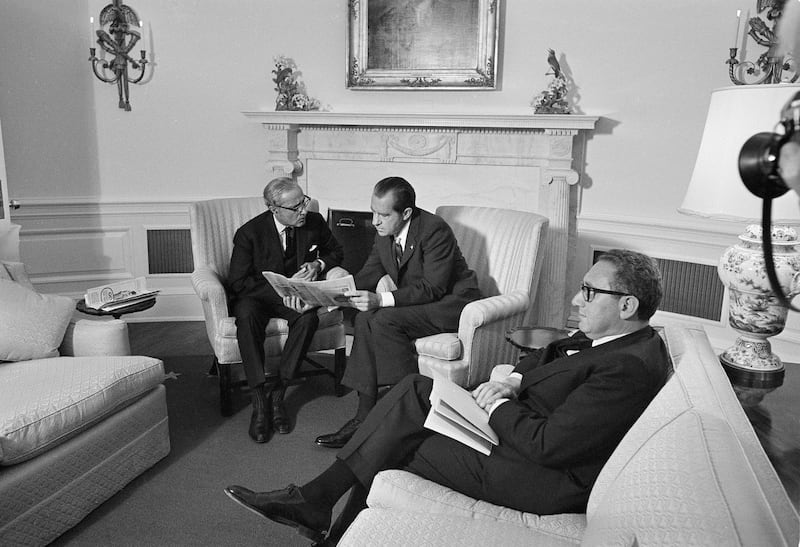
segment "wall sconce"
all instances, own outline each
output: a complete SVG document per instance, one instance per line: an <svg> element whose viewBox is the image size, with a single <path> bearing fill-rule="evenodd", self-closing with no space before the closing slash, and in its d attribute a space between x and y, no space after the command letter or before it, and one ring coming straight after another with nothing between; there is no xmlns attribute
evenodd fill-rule
<svg viewBox="0 0 800 547"><path fill-rule="evenodd" d="M737 10L737 21L736 36L733 47L729 48L729 58L725 61L729 66L729 79L736 85L759 84L776 84L787 81L793 83L797 81L800 75L793 57L789 55L785 57L778 52L778 41L775 28L782 14L784 2L771 2L763 0L757 0L757 15L745 21L746 30L744 41L749 36L755 43L768 49L757 58L756 62L737 59L741 22L741 10Z"/></svg>
<svg viewBox="0 0 800 547"><path fill-rule="evenodd" d="M121 0L113 0L113 3L104 7L99 14L100 29L94 30L94 18L90 19L93 37L96 36L96 43L105 52L111 56L110 60L96 57L96 47L89 47L90 55L89 59L95 76L103 82L117 85L119 100L119 108L131 111L129 99L129 84L137 84L143 80L147 63L145 48L140 50L140 59L135 59L128 54L142 38L143 24L134 10L129 6L121 3ZM129 67L139 72L133 79L129 74ZM131 26L140 29L142 33L136 30L131 30Z"/></svg>

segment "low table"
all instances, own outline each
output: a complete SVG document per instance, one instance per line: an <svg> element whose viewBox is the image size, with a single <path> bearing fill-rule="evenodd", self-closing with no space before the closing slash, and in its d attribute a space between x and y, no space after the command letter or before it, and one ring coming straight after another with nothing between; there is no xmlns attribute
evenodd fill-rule
<svg viewBox="0 0 800 547"><path fill-rule="evenodd" d="M153 307L156 302L156 298L154 297L151 299L145 300L112 310L103 310L91 308L86 305L85 298L78 301L76 305L76 309L83 313L96 316L111 316L115 319L119 319L122 315L146 310Z"/></svg>

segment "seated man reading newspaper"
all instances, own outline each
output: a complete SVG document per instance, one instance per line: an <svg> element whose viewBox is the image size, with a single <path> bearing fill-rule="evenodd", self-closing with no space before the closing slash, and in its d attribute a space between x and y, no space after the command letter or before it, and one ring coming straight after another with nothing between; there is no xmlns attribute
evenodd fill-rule
<svg viewBox="0 0 800 547"><path fill-rule="evenodd" d="M407 376L380 400L331 466L306 484L269 492L255 492L240 486L228 486L224 492L243 507L271 520L297 528L300 533L314 540L335 543L363 506L373 477L381 470L399 467L478 499L539 515L585 511L590 491L600 471L618 443L666 381L670 367L665 345L648 322L660 303L662 293L660 272L654 261L642 253L614 249L602 255L584 277L582 285L571 302L578 308L580 330L570 337L552 343L521 360L511 373L495 371L492 378L471 391L476 405L489 412L489 424L500 440L487 455L424 426L431 408L430 398L434 380L418 374ZM334 505L352 487L350 499L326 539Z"/></svg>

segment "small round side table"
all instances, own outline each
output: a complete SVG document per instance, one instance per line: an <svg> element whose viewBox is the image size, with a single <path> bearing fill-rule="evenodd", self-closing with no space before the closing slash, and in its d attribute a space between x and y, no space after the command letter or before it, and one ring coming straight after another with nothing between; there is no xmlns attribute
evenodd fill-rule
<svg viewBox="0 0 800 547"><path fill-rule="evenodd" d="M83 313L96 316L111 316L115 319L119 319L122 315L146 310L154 306L156 302L156 298L154 296L153 298L138 302L112 310L103 310L91 308L86 305L85 298L78 301L76 305L76 309Z"/></svg>
<svg viewBox="0 0 800 547"><path fill-rule="evenodd" d="M535 350L546 346L552 342L569 336L569 331L565 329L561 329L550 327L521 326L513 328L506 332L505 339L515 347L525 353L529 353Z"/></svg>

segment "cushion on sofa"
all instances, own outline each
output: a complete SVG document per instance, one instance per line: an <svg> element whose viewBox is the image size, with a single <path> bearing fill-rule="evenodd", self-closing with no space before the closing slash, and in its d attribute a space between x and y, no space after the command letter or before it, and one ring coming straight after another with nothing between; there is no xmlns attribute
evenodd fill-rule
<svg viewBox="0 0 800 547"><path fill-rule="evenodd" d="M0 361L19 361L57 356L65 331L75 309L73 300L64 296L40 294L12 281L0 279Z"/></svg>
<svg viewBox="0 0 800 547"><path fill-rule="evenodd" d="M28 276L23 263L10 261L0 261L0 279L4 279L18 283L29 289L34 290L34 288Z"/></svg>
<svg viewBox="0 0 800 547"><path fill-rule="evenodd" d="M472 521L453 515L429 514L420 512L369 508L361 512L355 521L347 530L337 546L344 547L378 546L385 547L428 546L495 546L512 547L516 546L557 547L576 546L576 542L520 526L514 526L506 523L486 521Z"/></svg>
<svg viewBox="0 0 800 547"><path fill-rule="evenodd" d="M480 521L488 520L502 522L537 530L543 533L577 543L582 536L586 523L586 515L580 514L538 515L519 511L472 498L409 472L400 470L386 470L377 474L370 489L367 502L370 508L378 508L411 511L433 515L452 515Z"/></svg>
<svg viewBox="0 0 800 547"><path fill-rule="evenodd" d="M29 459L74 435L136 400L162 382L164 375L162 362L155 358L136 356L94 356L90 357L61 357L0 364L0 439L0 465L10 465Z"/></svg>
<svg viewBox="0 0 800 547"><path fill-rule="evenodd" d="M635 541L641 545L783 545L787 542L764 494L763 487L750 471L750 465L735 434L726 421L690 408L655 432L640 448L610 485L594 511L589 517L582 545L630 545Z"/></svg>

